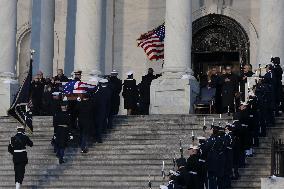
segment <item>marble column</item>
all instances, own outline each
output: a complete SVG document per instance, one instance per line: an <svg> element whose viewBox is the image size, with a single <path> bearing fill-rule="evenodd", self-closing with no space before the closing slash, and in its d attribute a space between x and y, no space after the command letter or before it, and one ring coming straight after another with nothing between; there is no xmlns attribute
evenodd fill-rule
<svg viewBox="0 0 284 189"><path fill-rule="evenodd" d="M260 24L259 43L258 56L258 60L257 64L261 64L263 66L270 62L271 56L276 57L280 57L282 67L284 64L284 37L283 33L284 29L284 0L261 0L260 17Z"/></svg>
<svg viewBox="0 0 284 189"><path fill-rule="evenodd" d="M166 27L164 46L165 44L164 72L169 72L174 73L178 72L183 74L189 71L189 67L191 62L191 55L192 33L192 20L191 16L192 12L191 0L181 0L177 1L173 0L166 0L166 10L165 29Z"/></svg>
<svg viewBox="0 0 284 189"><path fill-rule="evenodd" d="M55 1L53 0L41 0L41 20L40 41L40 51L39 66L39 70L41 70L44 74L44 75L49 77L54 75L53 74L53 68L54 48L54 29L55 9Z"/></svg>
<svg viewBox="0 0 284 189"><path fill-rule="evenodd" d="M75 47L74 70L82 70L82 80L89 81L91 77L96 77L100 75L102 71L103 55L104 51L103 46L103 35L106 35L102 31L103 23L104 25L102 16L105 8L105 0L81 0L77 2L76 25L75 43Z"/></svg>
<svg viewBox="0 0 284 189"><path fill-rule="evenodd" d="M0 24L1 28L0 41L0 86L1 89L0 92L0 116L4 116L11 104L17 90L18 85L15 79L16 77L15 73L16 69L15 70L16 64L16 40L17 18L17 0L0 0Z"/></svg>
<svg viewBox="0 0 284 189"><path fill-rule="evenodd" d="M165 55L163 73L162 77L152 82L151 89L151 99L150 110L151 114L187 114L192 112L192 105L198 93L198 85L196 79L192 76L191 63L192 26L192 4L191 0L166 0L166 14L165 25L166 29L165 44Z"/></svg>

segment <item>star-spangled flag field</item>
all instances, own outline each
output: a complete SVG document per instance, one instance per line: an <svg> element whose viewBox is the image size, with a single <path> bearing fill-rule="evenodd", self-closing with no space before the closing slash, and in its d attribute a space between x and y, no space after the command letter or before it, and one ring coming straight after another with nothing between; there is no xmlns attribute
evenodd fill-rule
<svg viewBox="0 0 284 189"><path fill-rule="evenodd" d="M157 60L164 59L164 45L165 31L165 27L164 23L153 30L141 35L137 40L138 46L142 48L150 60Z"/></svg>
<svg viewBox="0 0 284 189"><path fill-rule="evenodd" d="M70 81L63 86L63 91L62 91L63 93L68 95L71 94L83 94L89 92L95 91L97 90L97 86L95 85L93 85L79 81Z"/></svg>

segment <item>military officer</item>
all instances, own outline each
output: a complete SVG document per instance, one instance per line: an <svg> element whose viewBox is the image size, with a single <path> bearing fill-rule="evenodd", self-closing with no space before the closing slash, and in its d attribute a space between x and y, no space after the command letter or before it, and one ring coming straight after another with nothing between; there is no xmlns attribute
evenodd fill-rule
<svg viewBox="0 0 284 189"><path fill-rule="evenodd" d="M71 135L70 130L70 126L71 116L68 112L67 109L68 103L67 101L63 101L61 105L61 110L54 115L54 124L55 136L56 154L59 160L59 164L65 163L64 158L64 152L68 142L69 138L73 138Z"/></svg>
<svg viewBox="0 0 284 189"><path fill-rule="evenodd" d="M95 109L94 113L95 117L95 141L98 143L102 143L102 132L106 132L108 125L108 119L110 115L111 107L111 100L112 92L110 88L108 86L108 80L106 79L101 79L99 82L99 88L97 92L95 93L94 98Z"/></svg>
<svg viewBox="0 0 284 189"><path fill-rule="evenodd" d="M22 126L18 126L17 129L17 133L15 136L11 137L10 143L8 147L8 151L13 155L13 161L14 165L15 177L16 189L20 189L22 183L24 178L25 170L25 166L27 165L28 161L27 153L26 150L26 146L28 146L32 147L33 145L33 143L28 136L25 135L25 128Z"/></svg>
<svg viewBox="0 0 284 189"><path fill-rule="evenodd" d="M111 73L109 80L109 86L112 90L112 96L111 113L113 115L117 115L119 111L120 101L120 95L122 88L122 82L121 80L117 78L118 72L115 70L114 69Z"/></svg>
<svg viewBox="0 0 284 189"><path fill-rule="evenodd" d="M136 85L136 81L137 80L133 79L133 71L129 71L127 74L127 78L128 79L124 80L123 86L123 90L122 95L124 98L124 109L127 109L127 115L133 115L137 109L138 97L138 89Z"/></svg>
<svg viewBox="0 0 284 189"><path fill-rule="evenodd" d="M81 100L77 103L76 108L76 112L78 112L78 123L80 131L80 141L81 153L87 153L88 151L87 143L89 134L91 128L94 124L94 117L92 114L93 111L94 113L94 106L93 101L89 98L88 94L85 94Z"/></svg>
<svg viewBox="0 0 284 189"><path fill-rule="evenodd" d="M189 174L189 185L188 183L189 189L199 189L200 185L200 180L199 182L200 175L197 174L200 172L199 167L199 163L198 146L195 146L191 145L188 150L189 150L189 158L187 160L187 170Z"/></svg>
<svg viewBox="0 0 284 189"><path fill-rule="evenodd" d="M153 80L158 78L160 76L158 75L154 75L154 71L151 67L150 69L149 67L147 75L143 76L142 75L142 80L139 87L140 96L140 100L141 114L144 115L149 115L150 96L150 87Z"/></svg>

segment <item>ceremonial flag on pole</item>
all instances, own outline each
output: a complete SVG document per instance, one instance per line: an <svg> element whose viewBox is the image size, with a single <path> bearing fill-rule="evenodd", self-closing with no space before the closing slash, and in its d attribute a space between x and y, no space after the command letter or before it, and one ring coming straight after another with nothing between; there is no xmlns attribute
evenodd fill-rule
<svg viewBox="0 0 284 189"><path fill-rule="evenodd" d="M153 30L141 35L137 40L138 46L142 48L145 52L147 56L150 60L157 60L164 59L164 45L165 31L165 27L164 23Z"/></svg>
<svg viewBox="0 0 284 189"><path fill-rule="evenodd" d="M32 120L32 115L30 111L28 111L29 107L27 106L30 104L31 92L32 72L32 64L33 60L31 57L30 61L29 70L28 74L24 80L17 93L12 104L12 105L8 111L8 115L12 116L13 117L23 125L26 127L26 125L31 132L33 131ZM34 53L33 51L32 54Z"/></svg>

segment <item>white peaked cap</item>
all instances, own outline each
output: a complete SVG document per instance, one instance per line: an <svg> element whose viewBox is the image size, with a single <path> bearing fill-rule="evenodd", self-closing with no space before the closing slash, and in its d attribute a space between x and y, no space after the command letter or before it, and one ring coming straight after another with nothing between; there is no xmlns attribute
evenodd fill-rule
<svg viewBox="0 0 284 189"><path fill-rule="evenodd" d="M160 185L160 189L168 189L168 187L164 185Z"/></svg>
<svg viewBox="0 0 284 189"><path fill-rule="evenodd" d="M127 76L132 75L135 73L132 71L128 71L126 74Z"/></svg>
<svg viewBox="0 0 284 189"><path fill-rule="evenodd" d="M108 83L108 80L106 79L103 79L99 80L99 83Z"/></svg>
<svg viewBox="0 0 284 189"><path fill-rule="evenodd" d="M241 105L245 105L244 106L248 105L247 102L241 102Z"/></svg>
<svg viewBox="0 0 284 189"><path fill-rule="evenodd" d="M80 97L79 97L77 97L77 101L79 101L80 103L81 99Z"/></svg>
<svg viewBox="0 0 284 189"><path fill-rule="evenodd" d="M58 96L62 93L60 92L53 92L52 95L57 96Z"/></svg>
<svg viewBox="0 0 284 189"><path fill-rule="evenodd" d="M24 126L23 125L19 125L18 124L17 129L24 129Z"/></svg>
<svg viewBox="0 0 284 189"><path fill-rule="evenodd" d="M206 138L202 136L198 136L197 139L200 140L206 140Z"/></svg>
<svg viewBox="0 0 284 189"><path fill-rule="evenodd" d="M63 99L63 101L68 101L67 97L65 96Z"/></svg>
<svg viewBox="0 0 284 189"><path fill-rule="evenodd" d="M113 70L112 69L111 74L117 74L119 73L115 70Z"/></svg>

